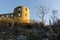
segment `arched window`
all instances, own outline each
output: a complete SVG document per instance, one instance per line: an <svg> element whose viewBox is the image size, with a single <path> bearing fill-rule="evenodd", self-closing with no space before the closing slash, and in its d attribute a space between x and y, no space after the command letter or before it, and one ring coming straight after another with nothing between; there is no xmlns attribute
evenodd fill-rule
<svg viewBox="0 0 60 40"><path fill-rule="evenodd" d="M21 18L22 12L23 11L18 11L18 16L20 16Z"/></svg>

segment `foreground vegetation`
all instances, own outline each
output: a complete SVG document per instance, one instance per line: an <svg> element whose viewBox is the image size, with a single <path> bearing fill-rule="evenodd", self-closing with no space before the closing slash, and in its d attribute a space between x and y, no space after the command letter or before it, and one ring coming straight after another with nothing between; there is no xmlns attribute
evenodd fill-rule
<svg viewBox="0 0 60 40"><path fill-rule="evenodd" d="M51 25L52 24L48 25L43 25L43 23L37 23L37 22L29 24L15 24L17 23L12 24L8 24L2 21L2 24L0 26L0 39L3 40L45 40L43 39L47 40L45 39L52 40L60 40L60 30L59 32L60 28L60 20L58 20L55 22Z"/></svg>

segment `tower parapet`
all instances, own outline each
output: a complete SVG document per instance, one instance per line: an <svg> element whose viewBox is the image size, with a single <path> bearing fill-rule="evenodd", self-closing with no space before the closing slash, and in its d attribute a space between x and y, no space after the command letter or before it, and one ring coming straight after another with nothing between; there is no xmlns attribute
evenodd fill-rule
<svg viewBox="0 0 60 40"><path fill-rule="evenodd" d="M14 16L17 17L18 17L19 21L19 22L24 23L30 23L30 13L29 8L28 8L24 6L19 6L15 8L14 11Z"/></svg>

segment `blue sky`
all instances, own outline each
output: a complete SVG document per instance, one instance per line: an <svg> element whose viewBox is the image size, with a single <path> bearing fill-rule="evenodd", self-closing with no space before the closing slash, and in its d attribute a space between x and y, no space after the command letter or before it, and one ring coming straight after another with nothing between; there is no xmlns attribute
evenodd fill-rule
<svg viewBox="0 0 60 40"><path fill-rule="evenodd" d="M36 17L36 14L38 10L35 8L41 6L41 5L47 7L45 8L50 8L49 13L50 16L51 10L56 10L60 11L60 0L0 0L0 13L13 13L14 8L18 6L25 6L29 8L30 9L30 13L31 19L40 20L40 17L39 19L37 15ZM48 16L48 13L45 18L46 20L46 24L48 24L50 22L47 20L51 18Z"/></svg>

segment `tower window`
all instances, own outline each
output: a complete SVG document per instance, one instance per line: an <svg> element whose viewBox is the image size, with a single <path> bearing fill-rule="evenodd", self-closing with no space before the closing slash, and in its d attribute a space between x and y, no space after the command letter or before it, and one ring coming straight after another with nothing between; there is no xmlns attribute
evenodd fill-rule
<svg viewBox="0 0 60 40"><path fill-rule="evenodd" d="M18 11L18 16L21 16L22 12L20 11Z"/></svg>
<svg viewBox="0 0 60 40"><path fill-rule="evenodd" d="M21 14L18 14L18 16L21 16Z"/></svg>
<svg viewBox="0 0 60 40"><path fill-rule="evenodd" d="M27 8L24 9L27 11Z"/></svg>

